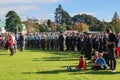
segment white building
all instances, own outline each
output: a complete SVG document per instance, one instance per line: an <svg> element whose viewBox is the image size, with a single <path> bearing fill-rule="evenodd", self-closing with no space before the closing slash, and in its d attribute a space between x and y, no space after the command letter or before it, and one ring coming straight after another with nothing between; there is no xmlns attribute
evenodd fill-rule
<svg viewBox="0 0 120 80"><path fill-rule="evenodd" d="M4 30L5 26L5 22L1 20L0 21L0 33L4 33L5 32L5 28Z"/></svg>

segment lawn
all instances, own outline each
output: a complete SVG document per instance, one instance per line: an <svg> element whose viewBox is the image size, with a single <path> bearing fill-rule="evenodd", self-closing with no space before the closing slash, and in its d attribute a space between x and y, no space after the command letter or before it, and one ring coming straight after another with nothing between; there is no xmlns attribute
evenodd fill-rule
<svg viewBox="0 0 120 80"><path fill-rule="evenodd" d="M76 52L64 51L63 52L59 51L44 50L38 49L28 49L30 50L26 50L23 52L16 51L18 52L15 55L11 56L10 56L8 51L0 51L0 80L119 80L120 74L120 61L118 58L117 63L117 72L115 73L113 73L109 70L96 71L90 70L90 68L91 64L89 62L87 65L87 70L83 70L75 72L69 72L66 70L66 66L70 65L72 66L76 66L78 63L78 59L80 54Z"/></svg>

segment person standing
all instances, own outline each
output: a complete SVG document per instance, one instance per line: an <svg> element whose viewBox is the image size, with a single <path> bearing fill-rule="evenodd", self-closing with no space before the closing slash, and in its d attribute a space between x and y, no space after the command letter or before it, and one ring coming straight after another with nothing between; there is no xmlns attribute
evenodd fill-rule
<svg viewBox="0 0 120 80"><path fill-rule="evenodd" d="M116 62L115 49L116 41L117 39L114 33L112 33L111 29L106 29L106 33L108 34L108 41L107 42L108 52L110 63L110 69L113 71L111 72L116 72Z"/></svg>
<svg viewBox="0 0 120 80"><path fill-rule="evenodd" d="M17 51L17 41L14 33L12 33L13 42L14 52L15 54Z"/></svg>
<svg viewBox="0 0 120 80"><path fill-rule="evenodd" d="M64 37L62 32L61 32L58 38L59 44L59 49L60 51L64 51Z"/></svg>
<svg viewBox="0 0 120 80"><path fill-rule="evenodd" d="M19 37L20 50L21 51L23 51L25 46L25 39L23 34L21 33Z"/></svg>
<svg viewBox="0 0 120 80"><path fill-rule="evenodd" d="M13 42L12 34L10 34L9 37L8 44L10 51L11 54L10 55L11 57L14 53L14 49L13 45L14 47Z"/></svg>
<svg viewBox="0 0 120 80"><path fill-rule="evenodd" d="M66 50L70 50L70 34L68 32L65 39L66 46Z"/></svg>
<svg viewBox="0 0 120 80"><path fill-rule="evenodd" d="M91 36L88 32L88 34L86 34L85 45L85 57L89 60L91 60L92 56L92 44L93 46Z"/></svg>

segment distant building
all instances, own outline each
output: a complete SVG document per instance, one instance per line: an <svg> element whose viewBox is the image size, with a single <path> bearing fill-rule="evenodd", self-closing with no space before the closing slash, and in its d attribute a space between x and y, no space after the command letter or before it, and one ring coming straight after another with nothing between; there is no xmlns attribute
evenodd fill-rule
<svg viewBox="0 0 120 80"><path fill-rule="evenodd" d="M0 21L0 33L4 33L5 31L4 26L5 28L5 22L1 20Z"/></svg>
<svg viewBox="0 0 120 80"><path fill-rule="evenodd" d="M73 33L77 34L79 32L76 30L66 30L64 33L64 34Z"/></svg>
<svg viewBox="0 0 120 80"><path fill-rule="evenodd" d="M24 34L27 33L26 25L24 24L22 24L23 28L23 32Z"/></svg>
<svg viewBox="0 0 120 80"><path fill-rule="evenodd" d="M47 23L48 19L41 19L40 21L39 19L39 24L43 24L47 25Z"/></svg>

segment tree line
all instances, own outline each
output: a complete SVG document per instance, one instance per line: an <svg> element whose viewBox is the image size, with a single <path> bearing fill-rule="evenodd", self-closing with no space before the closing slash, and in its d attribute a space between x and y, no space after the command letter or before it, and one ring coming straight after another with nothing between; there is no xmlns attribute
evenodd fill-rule
<svg viewBox="0 0 120 80"><path fill-rule="evenodd" d="M103 20L101 21L95 17L91 15L85 14L86 13L82 14L73 15L75 16L71 17L67 11L62 8L61 4L60 3L56 9L55 10L55 14L54 12L55 16L54 16L56 27L56 31L58 31L73 30L74 28L74 26L76 22L82 22L88 25L89 26L89 30L92 31L105 31L106 28L110 28L113 30L111 31L118 32L120 31L120 23L119 14L118 16L117 12L115 12L111 21L109 22L107 22ZM18 30L20 33L23 29L23 28L22 24L26 24L26 23L21 21L20 16L14 11L9 11L6 15L5 26L5 30L8 31L13 32ZM39 24L37 23L33 26L36 32L41 32L50 31L50 28L53 26L50 26L54 23L49 19L47 21L47 25L43 24Z"/></svg>

